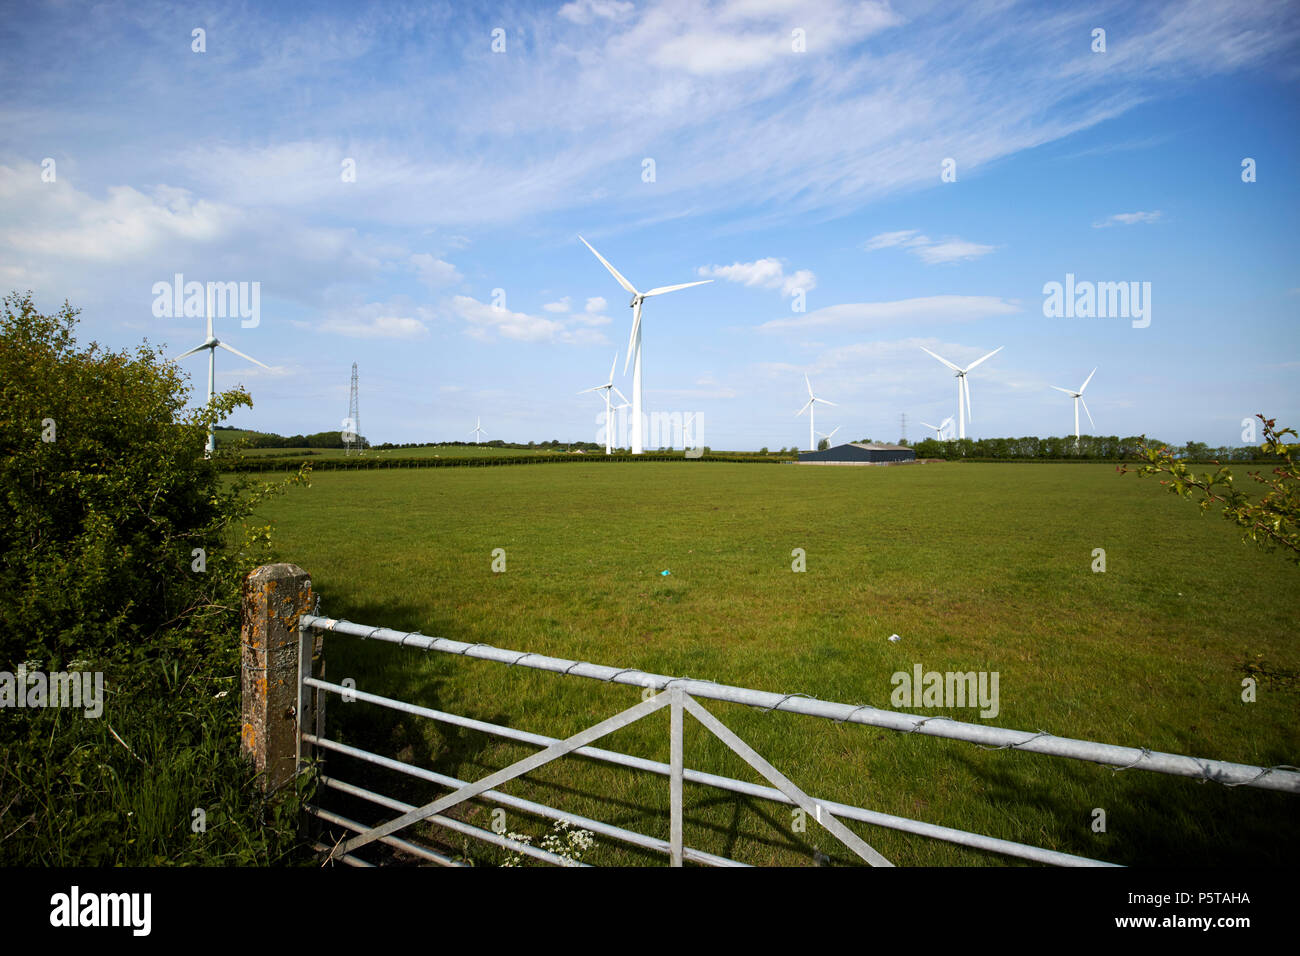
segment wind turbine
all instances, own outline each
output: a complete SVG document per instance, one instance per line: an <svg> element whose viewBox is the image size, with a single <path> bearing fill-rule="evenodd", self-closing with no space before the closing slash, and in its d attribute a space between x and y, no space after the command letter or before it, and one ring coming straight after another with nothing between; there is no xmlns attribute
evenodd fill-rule
<svg viewBox="0 0 1300 956"><path fill-rule="evenodd" d="M617 392L620 398L626 399L613 383L613 379L617 358L617 352L612 363L607 383L580 391L578 394L603 390L606 413L606 455L612 454L613 411L611 404L611 392Z"/></svg>
<svg viewBox="0 0 1300 956"><path fill-rule="evenodd" d="M683 445L684 450L694 447L692 443L694 440L693 434L689 440L687 439L690 434L691 425L698 413L691 413L684 420L682 429Z"/></svg>
<svg viewBox="0 0 1300 956"><path fill-rule="evenodd" d="M617 413L623 409L631 407L630 403L620 391L620 397L625 398L622 404L612 406L612 410L617 418ZM620 429L620 438L626 434Z"/></svg>
<svg viewBox="0 0 1300 956"><path fill-rule="evenodd" d="M958 417L959 439L965 439L965 424L971 420L970 407L970 394L968 381L966 377L967 373L1000 351L1003 347L998 348L975 361L965 368L961 368L922 346L923 351L935 358L955 372L957 380L959 402L958 411Z"/></svg>
<svg viewBox="0 0 1300 956"><path fill-rule="evenodd" d="M634 365L632 408L633 423L632 442L632 454L643 454L642 423L642 360L641 337L641 312L643 300L648 297L707 283L714 280L703 280L652 289L642 294L580 235L580 239L601 262L625 290L633 295L630 305L633 311L633 322L624 371L625 375L630 361Z"/></svg>
<svg viewBox="0 0 1300 956"><path fill-rule="evenodd" d="M810 415L810 430L809 451L816 451L815 432L814 428L815 422L815 404L818 402L838 407L835 403L816 397L812 391L810 382L806 374L805 379L809 396L809 400L795 415L802 415L804 411L809 411Z"/></svg>
<svg viewBox="0 0 1300 956"><path fill-rule="evenodd" d="M952 422L954 417L950 416L937 426L922 421L921 424L927 428L935 430L936 434L936 440L942 440L943 433Z"/></svg>
<svg viewBox="0 0 1300 956"><path fill-rule="evenodd" d="M481 424L481 417L476 417L476 428L468 434L474 434L476 437L476 444L481 443L481 435L484 433L480 426Z"/></svg>
<svg viewBox="0 0 1300 956"><path fill-rule="evenodd" d="M206 325L206 338L203 343L175 357L172 361L178 361L205 349L209 350L208 377L208 400L210 405L215 395L215 349L220 347L244 359L269 370L269 366L237 350L216 338L213 331L213 324L211 312L211 289L208 289L205 303ZM211 457L215 450L215 420L209 426L207 441L205 448L205 457Z"/></svg>
<svg viewBox="0 0 1300 956"><path fill-rule="evenodd" d="M1063 392L1073 397L1076 445L1080 437L1079 414L1079 407L1081 402L1090 422L1095 429L1095 424L1083 398L1083 393L1097 369L1094 369L1077 391L1055 386L1050 387Z"/></svg>
<svg viewBox="0 0 1300 956"><path fill-rule="evenodd" d="M838 426L829 433L822 433L818 432L817 434L828 441L833 437L833 435L843 426Z"/></svg>

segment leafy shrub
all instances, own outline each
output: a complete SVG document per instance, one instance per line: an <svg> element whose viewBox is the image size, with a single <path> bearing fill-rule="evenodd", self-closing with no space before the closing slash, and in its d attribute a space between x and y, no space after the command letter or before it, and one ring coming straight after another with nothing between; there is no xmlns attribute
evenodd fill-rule
<svg viewBox="0 0 1300 956"><path fill-rule="evenodd" d="M0 308L0 555L0 670L102 671L107 699L98 719L58 708L0 711L0 863L83 865L173 862L263 862L279 858L296 844L292 802L266 803L239 751L238 615L242 577L269 554L269 530L246 522L271 486L254 491L246 479L227 476L202 455L207 426L252 400L241 390L226 391L198 411L185 412L189 390L178 369L145 342L132 354L76 345L76 311L66 304L54 315L41 315L28 295L12 293ZM195 829L194 809L209 815L205 830ZM306 480L305 467L285 484Z"/></svg>

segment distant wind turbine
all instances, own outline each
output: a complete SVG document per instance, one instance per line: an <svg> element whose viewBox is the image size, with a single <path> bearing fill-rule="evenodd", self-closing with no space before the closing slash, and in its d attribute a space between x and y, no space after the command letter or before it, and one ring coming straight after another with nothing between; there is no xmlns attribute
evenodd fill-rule
<svg viewBox="0 0 1300 956"><path fill-rule="evenodd" d="M954 371L957 379L959 403L957 416L960 440L965 438L965 426L967 421L971 421L970 404L970 393L968 381L966 377L967 373L1000 351L1003 347L994 350L964 368L961 368L922 346L921 349Z"/></svg>
<svg viewBox="0 0 1300 956"><path fill-rule="evenodd" d="M829 433L822 433L818 432L817 434L828 441L828 444L833 435L843 426L838 426Z"/></svg>
<svg viewBox="0 0 1300 956"><path fill-rule="evenodd" d="M211 312L211 291L209 288L205 303L206 323L206 338L203 343L175 357L172 361L178 361L205 349L209 350L208 377L208 400L210 405L215 395L215 350L219 347L261 367L269 370L269 366L237 350L216 338L213 331L213 324ZM210 423L205 451L205 456L210 457L215 450L215 421Z"/></svg>
<svg viewBox="0 0 1300 956"><path fill-rule="evenodd" d="M481 428L481 418L476 418L476 428L468 434L474 434L476 437L476 444L481 443L481 435L485 434Z"/></svg>
<svg viewBox="0 0 1300 956"><path fill-rule="evenodd" d="M642 417L642 372L641 317L642 303L645 298L708 283L714 280L705 280L655 288L642 294L583 238L579 235L580 239L601 262L625 290L633 295L630 305L633 311L633 322L624 372L626 374L629 361L634 365L632 407L633 424L632 439L632 454L643 454Z"/></svg>
<svg viewBox="0 0 1300 956"><path fill-rule="evenodd" d="M809 451L816 451L815 432L815 403L822 403L837 407L835 403L816 397L813 392L808 376L804 375L809 396L808 402L797 412L795 416L802 415L804 411L808 411L810 415L810 428Z"/></svg>
<svg viewBox="0 0 1300 956"><path fill-rule="evenodd" d="M608 379L605 384L582 390L577 394L583 394L596 391L603 390L606 413L606 455L612 454L613 428L613 408L611 404L611 392L616 392L626 403L626 397L613 385L613 379L617 358L617 352L612 362Z"/></svg>
<svg viewBox="0 0 1300 956"><path fill-rule="evenodd" d="M953 417L949 415L940 425L936 426L922 421L921 423L925 428L933 429L936 433L936 440L942 440L944 432L953 421Z"/></svg>
<svg viewBox="0 0 1300 956"><path fill-rule="evenodd" d="M1086 402L1082 397L1083 393L1097 369L1094 369L1077 391L1055 386L1050 387L1073 397L1076 444L1080 439L1079 408L1081 403L1094 429L1095 424L1087 407Z"/></svg>
<svg viewBox="0 0 1300 956"><path fill-rule="evenodd" d="M690 430L692 424L698 413L691 413L685 418L682 429L683 447L685 449L693 448L694 436Z"/></svg>

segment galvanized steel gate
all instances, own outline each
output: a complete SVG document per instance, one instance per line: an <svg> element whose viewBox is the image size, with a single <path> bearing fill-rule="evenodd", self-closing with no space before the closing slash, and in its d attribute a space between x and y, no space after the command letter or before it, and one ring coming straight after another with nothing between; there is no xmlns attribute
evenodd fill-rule
<svg viewBox="0 0 1300 956"><path fill-rule="evenodd" d="M870 865L892 865L841 821L853 820L1040 863L1067 866L1112 866L1104 862L811 797L739 738L699 702L712 699L919 734L967 741L991 749L1013 749L1084 760L1122 769L1139 769L1240 786L1300 793L1300 774L1292 768L1266 768L1013 730L820 700L800 694L783 695L686 678L677 678L387 629L305 614L299 617L298 713L301 717L297 759L299 772L312 750L339 753L450 789L450 793L417 807L322 773L320 784L399 814L377 826L368 826L312 804L309 813L357 834L334 846L316 845L331 858L356 866L371 866L356 851L377 841L435 864L456 866L458 861L396 835L400 830L421 820L552 864L574 865L564 857L445 815L448 809L474 798L554 821L562 821L604 837L663 854L677 867L686 861L715 866L742 866L746 864L684 845L683 783L690 782L800 808ZM435 710L327 681L313 674L313 647L325 632L643 688L655 695L563 740ZM356 700L542 748L537 753L471 783L326 738L322 694L348 695ZM495 788L568 754L667 776L670 788L670 837L667 841L504 793ZM685 768L682 751L684 715L690 714L773 785L767 786ZM665 707L670 709L670 760L669 764L591 746L598 739Z"/></svg>

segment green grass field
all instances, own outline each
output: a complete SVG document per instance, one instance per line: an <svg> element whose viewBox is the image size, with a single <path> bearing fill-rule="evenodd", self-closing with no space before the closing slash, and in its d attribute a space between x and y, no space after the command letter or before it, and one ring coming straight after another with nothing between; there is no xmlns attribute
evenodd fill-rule
<svg viewBox="0 0 1300 956"><path fill-rule="evenodd" d="M1245 543L1231 524L1110 465L935 465L869 468L636 463L589 467L325 473L268 505L280 557L312 572L323 615L616 666L888 708L896 671L998 671L1001 726L1268 766L1300 763L1297 601L1300 570ZM1125 864L1283 864L1300 848L1297 797L947 741L707 701L710 710L812 796ZM637 702L638 689L332 636L325 643L329 679L355 678L358 688L561 738ZM756 864L811 865L815 848L842 864L857 859L815 823L793 833L791 808L687 785L686 844ZM330 698L329 735L465 779L475 779L533 751L489 737ZM567 757L505 787L506 791L667 838L668 786L663 778ZM852 825L871 845L899 865L983 865L1008 859L863 824ZM758 776L688 717L686 765L753 780ZM335 756L329 773L417 803L431 801L438 791ZM607 737L600 746L668 760L666 711ZM588 863L663 863L663 858L600 840ZM487 827L490 806L475 804L456 814ZM510 830L537 834L547 828L512 812ZM977 710L912 709L979 723ZM1240 700L1245 676L1258 679L1258 701ZM470 844L479 861L500 861L505 852ZM386 814L328 796L367 820ZM794 548L806 549L807 572L790 570ZM494 548L506 549L506 573L490 570ZM1094 548L1106 549L1106 573L1092 572ZM1094 807L1106 811L1107 832L1092 832Z"/></svg>

